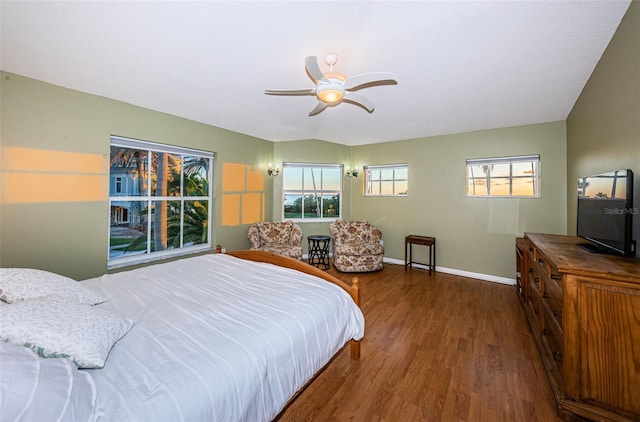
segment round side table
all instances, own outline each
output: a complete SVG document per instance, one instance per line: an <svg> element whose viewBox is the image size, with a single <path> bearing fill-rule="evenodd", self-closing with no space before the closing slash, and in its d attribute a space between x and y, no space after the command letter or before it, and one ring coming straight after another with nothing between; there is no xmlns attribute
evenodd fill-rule
<svg viewBox="0 0 640 422"><path fill-rule="evenodd" d="M330 267L329 255L330 237L325 235L308 235L308 242L309 249L308 256L308 263L323 270L328 270Z"/></svg>

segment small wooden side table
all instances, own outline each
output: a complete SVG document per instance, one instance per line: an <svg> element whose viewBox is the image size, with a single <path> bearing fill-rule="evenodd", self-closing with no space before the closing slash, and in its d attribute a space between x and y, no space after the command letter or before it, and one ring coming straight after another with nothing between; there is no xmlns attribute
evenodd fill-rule
<svg viewBox="0 0 640 422"><path fill-rule="evenodd" d="M308 253L308 263L323 270L328 270L330 267L329 255L330 237L325 235L308 235L308 244L309 248Z"/></svg>
<svg viewBox="0 0 640 422"><path fill-rule="evenodd" d="M429 273L435 272L436 262L436 241L435 237L415 235L409 235L405 237L405 260L404 267L405 271L415 263L429 266L428 267ZM418 262L412 260L412 247L414 244L427 246L429 249L429 263L425 264ZM407 254L407 248L408 250L408 257Z"/></svg>

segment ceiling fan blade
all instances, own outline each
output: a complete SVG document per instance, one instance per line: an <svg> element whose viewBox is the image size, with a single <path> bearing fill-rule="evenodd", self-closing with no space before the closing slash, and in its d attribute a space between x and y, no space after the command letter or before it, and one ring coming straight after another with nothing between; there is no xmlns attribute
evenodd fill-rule
<svg viewBox="0 0 640 422"><path fill-rule="evenodd" d="M321 101L319 101L317 105L309 114L309 116L312 116L317 114L321 112L329 106L325 103Z"/></svg>
<svg viewBox="0 0 640 422"><path fill-rule="evenodd" d="M311 88L313 89L307 89L285 90L265 90L265 94L272 95L315 95L315 88Z"/></svg>
<svg viewBox="0 0 640 422"><path fill-rule="evenodd" d="M373 72L369 73L365 73L349 77L345 82L345 88L348 90L355 90L363 88L367 86L380 85L397 84L396 76L394 73L386 72Z"/></svg>
<svg viewBox="0 0 640 422"><path fill-rule="evenodd" d="M343 101L349 102L359 106L365 109L371 114L374 110L374 104L370 100L363 96L359 94L352 92L346 92L343 98Z"/></svg>
<svg viewBox="0 0 640 422"><path fill-rule="evenodd" d="M318 61L316 56L308 56L305 60L305 67L308 74L315 83L321 80L325 79L325 77L319 66Z"/></svg>

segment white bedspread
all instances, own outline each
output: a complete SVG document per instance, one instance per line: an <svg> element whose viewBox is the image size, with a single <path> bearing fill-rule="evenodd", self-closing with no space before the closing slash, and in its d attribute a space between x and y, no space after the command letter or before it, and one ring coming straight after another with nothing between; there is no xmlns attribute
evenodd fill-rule
<svg viewBox="0 0 640 422"><path fill-rule="evenodd" d="M93 377L97 392L97 412L100 421L267 421L277 416L291 396L351 338L361 339L364 333L364 317L345 290L337 286L312 276L271 265L241 260L228 255L218 254L195 257L87 280L86 284L105 293L111 300L101 305L137 322L132 330L114 346L103 369L85 371Z"/></svg>

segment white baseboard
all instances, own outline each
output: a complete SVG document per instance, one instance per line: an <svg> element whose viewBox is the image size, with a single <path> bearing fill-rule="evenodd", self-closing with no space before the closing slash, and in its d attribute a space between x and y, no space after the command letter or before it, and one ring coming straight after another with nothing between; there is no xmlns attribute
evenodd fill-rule
<svg viewBox="0 0 640 422"><path fill-rule="evenodd" d="M439 266L436 266L436 271L444 273L487 281L510 285L515 285L516 280L514 279L485 274L466 271ZM404 265L404 261L387 257L383 258L383 262L400 265ZM417 268L428 269L427 265L413 263L412 266Z"/></svg>
<svg viewBox="0 0 640 422"><path fill-rule="evenodd" d="M436 271L444 273L487 281L503 284L512 285L516 285L516 280L514 279L485 274L472 272L450 268L440 266L436 266ZM384 257L383 262L391 264L404 265L404 261L397 259ZM412 266L414 267L428 270L428 265L413 263ZM308 254L303 254L303 258L304 260L308 259ZM332 258L332 254L330 254L330 258Z"/></svg>

